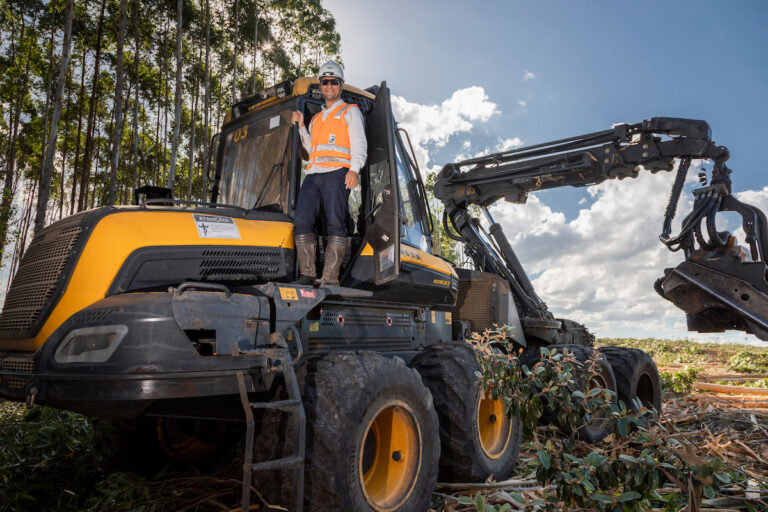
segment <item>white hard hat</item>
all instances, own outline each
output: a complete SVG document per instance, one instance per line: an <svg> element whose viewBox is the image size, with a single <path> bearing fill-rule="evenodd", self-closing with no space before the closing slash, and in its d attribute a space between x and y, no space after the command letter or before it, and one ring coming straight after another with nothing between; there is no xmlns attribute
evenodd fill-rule
<svg viewBox="0 0 768 512"><path fill-rule="evenodd" d="M340 65L333 61L328 61L321 66L318 73L318 77L321 79L325 77L331 77L340 79L343 83L344 79L344 75L343 70Z"/></svg>

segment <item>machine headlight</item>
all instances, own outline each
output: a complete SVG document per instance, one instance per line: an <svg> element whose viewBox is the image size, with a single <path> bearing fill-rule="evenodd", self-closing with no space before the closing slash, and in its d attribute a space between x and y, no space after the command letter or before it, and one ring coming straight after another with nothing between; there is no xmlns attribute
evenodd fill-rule
<svg viewBox="0 0 768 512"><path fill-rule="evenodd" d="M73 363L86 362L99 363L106 362L114 352L128 332L128 327L124 325L108 325L92 327L81 328L70 331L55 352L54 358L57 363Z"/></svg>

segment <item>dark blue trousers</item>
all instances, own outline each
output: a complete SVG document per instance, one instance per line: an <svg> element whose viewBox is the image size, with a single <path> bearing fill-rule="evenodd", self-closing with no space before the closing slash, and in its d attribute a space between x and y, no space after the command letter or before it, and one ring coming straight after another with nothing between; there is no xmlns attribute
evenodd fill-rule
<svg viewBox="0 0 768 512"><path fill-rule="evenodd" d="M351 190L345 188L345 179L348 169L342 168L333 171L322 173L312 173L307 175L300 189L294 219L294 234L305 234L314 233L314 225L320 213L321 206L325 210L327 221L327 235L345 237L347 236L347 224L348 198Z"/></svg>

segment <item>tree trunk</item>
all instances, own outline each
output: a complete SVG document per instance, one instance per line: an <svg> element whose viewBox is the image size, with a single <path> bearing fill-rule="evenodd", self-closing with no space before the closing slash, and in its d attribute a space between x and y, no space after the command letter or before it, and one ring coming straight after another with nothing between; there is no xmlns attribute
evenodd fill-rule
<svg viewBox="0 0 768 512"><path fill-rule="evenodd" d="M164 57L163 73L165 89L164 114L163 139L162 180L163 186L168 186L166 170L168 138L168 116L169 98L168 75L167 76L168 64L166 59L168 55L166 50ZM166 21L166 28L164 34L164 41L163 48L167 50L167 38L168 28Z"/></svg>
<svg viewBox="0 0 768 512"><path fill-rule="evenodd" d="M50 111L51 93L53 69L53 51L55 39L56 23L51 23L51 30L49 43L48 60L48 68L47 79L45 83L45 96L46 98L42 125L43 131L41 142L41 163L45 162L48 128L48 118ZM52 1L49 5L51 11L52 17L55 17L55 8Z"/></svg>
<svg viewBox="0 0 768 512"><path fill-rule="evenodd" d="M183 0L178 0L177 5L176 56L176 72L175 95L175 106L173 128L173 137L170 168L168 180L172 198L175 185L176 162L180 135L181 113L182 81L182 18Z"/></svg>
<svg viewBox="0 0 768 512"><path fill-rule="evenodd" d="M64 143L62 151L62 168L60 174L60 187L59 191L60 195L58 205L58 220L61 220L63 216L63 207L65 200L65 175L67 159L69 154L70 142L71 105L72 81L72 68L69 68L67 81L66 118L64 132Z"/></svg>
<svg viewBox="0 0 768 512"><path fill-rule="evenodd" d="M99 92L99 82L100 64L103 33L103 29L104 13L106 5L106 0L102 0L98 24L96 45L94 59L94 67L87 128L82 172L80 184L80 191L78 203L78 210L80 211L86 208L88 203L87 199L89 187L89 179L93 156L93 152L96 117L96 105Z"/></svg>
<svg viewBox="0 0 768 512"><path fill-rule="evenodd" d="M193 180L195 156L196 128L197 107L199 94L199 74L195 72L194 79L194 96L191 120L190 150L189 155L188 184L187 200L192 200L192 184ZM199 51L198 53L198 63L199 61Z"/></svg>
<svg viewBox="0 0 768 512"><path fill-rule="evenodd" d="M253 46L253 71L252 81L251 94L256 94L257 72L257 67L256 63L257 59L258 35L259 15L258 7L255 3L254 9L255 13L255 24Z"/></svg>
<svg viewBox="0 0 768 512"><path fill-rule="evenodd" d="M37 180L33 180L30 187L26 190L26 196L23 202L22 209L19 221L18 235L15 241L11 259L9 271L9 282L13 279L25 249L30 220L32 205L36 190Z"/></svg>
<svg viewBox="0 0 768 512"><path fill-rule="evenodd" d="M139 4L138 0L134 0L134 10L133 15L134 19L135 41L134 68L134 79L136 83L136 90L133 114L132 145L133 184L133 191L138 187L138 140L139 136L138 129L138 113L140 89L139 76L139 62L140 38L141 34L138 24L138 16Z"/></svg>
<svg viewBox="0 0 768 512"><path fill-rule="evenodd" d="M58 133L58 128L62 106L62 100L70 56L72 33L73 7L73 0L66 0L64 35L62 46L61 68L58 79L51 122L45 158L41 174L34 232L36 233L44 227L50 188L50 183Z"/></svg>
<svg viewBox="0 0 768 512"><path fill-rule="evenodd" d="M202 195L203 201L208 201L208 161L210 161L209 153L210 149L210 141L211 137L209 124L210 114L210 19L210 9L209 0L205 0L206 30L205 80L204 119L204 158L206 159L202 168Z"/></svg>
<svg viewBox="0 0 768 512"><path fill-rule="evenodd" d="M86 60L87 50L84 44L83 49L81 67L81 76L78 103L78 120L74 163L72 169L72 184L70 202L70 207L69 216L75 213L75 203L77 195L78 176L79 166L80 151L82 139L82 124L84 96L84 89L86 70Z"/></svg>
<svg viewBox="0 0 768 512"><path fill-rule="evenodd" d="M236 100L237 78L237 67L239 26L239 0L235 0L235 7L234 32L235 34L234 39L233 66L232 98L231 104L235 104Z"/></svg>
<svg viewBox="0 0 768 512"><path fill-rule="evenodd" d="M32 45L29 45L29 50L27 54L25 68L21 82L18 87L19 95L15 108L12 104L12 120L10 130L8 157L6 172L0 203L0 268L2 265L2 260L6 246L9 225L14 212L13 201L15 190L15 180L16 142L23 104L27 93L27 83L31 58L31 51ZM22 16L22 28L19 41L23 42L25 31L25 24ZM36 22L36 16L32 21L32 28Z"/></svg>
<svg viewBox="0 0 768 512"><path fill-rule="evenodd" d="M122 140L123 124L122 108L123 104L123 47L126 28L127 15L125 3L125 0L120 0L120 18L117 39L116 72L116 85L114 99L114 108L115 120L113 133L109 187L107 205L113 205L115 201L115 191L119 161L120 148Z"/></svg>

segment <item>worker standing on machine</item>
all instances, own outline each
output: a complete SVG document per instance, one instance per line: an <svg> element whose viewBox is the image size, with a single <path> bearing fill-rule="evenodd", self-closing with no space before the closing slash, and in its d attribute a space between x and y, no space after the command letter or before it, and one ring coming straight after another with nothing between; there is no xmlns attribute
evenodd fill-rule
<svg viewBox="0 0 768 512"><path fill-rule="evenodd" d="M357 105L345 103L341 98L344 76L342 67L332 60L320 66L319 75L321 91L326 103L312 119L307 130L302 111L293 111L291 123L298 123L302 143L309 156L305 179L300 188L294 219L294 237L300 275L297 284L314 284L316 277L315 263L316 243L314 225L322 206L325 210L327 221L327 239L323 271L319 285L338 285L338 274L347 248L347 225L348 199L350 191L357 186L359 172L367 157L367 143L362 115Z"/></svg>

